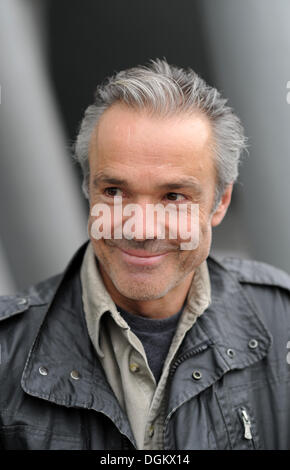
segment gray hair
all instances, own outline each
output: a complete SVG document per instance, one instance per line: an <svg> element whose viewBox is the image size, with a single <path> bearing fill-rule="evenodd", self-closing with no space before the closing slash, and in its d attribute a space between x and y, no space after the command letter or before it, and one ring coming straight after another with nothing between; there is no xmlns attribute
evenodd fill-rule
<svg viewBox="0 0 290 470"><path fill-rule="evenodd" d="M166 60L151 60L147 66L140 66L121 71L108 78L104 83L98 86L96 90L94 103L86 109L74 147L74 157L81 166L83 174L83 181L82 188L86 198L89 198L89 169L88 154L91 135L97 123L104 111L114 103L119 102L125 103L130 107L139 110L145 109L154 114L166 117L181 113L192 113L199 111L207 116L211 124L214 136L216 161L217 181L215 192L214 212L226 187L237 180L241 153L246 147L246 139L242 125L238 117L234 113L231 107L226 105L227 100L223 98L216 88L210 86L196 73L190 68L186 70L168 64Z"/></svg>

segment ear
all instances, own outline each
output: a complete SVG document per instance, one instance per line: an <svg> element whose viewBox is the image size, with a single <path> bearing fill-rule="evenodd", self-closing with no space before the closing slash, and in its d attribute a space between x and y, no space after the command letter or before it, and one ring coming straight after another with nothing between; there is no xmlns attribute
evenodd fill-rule
<svg viewBox="0 0 290 470"><path fill-rule="evenodd" d="M231 183L231 184L227 186L223 194L218 206L216 210L213 214L212 216L211 223L212 227L219 225L223 219L226 213L231 201L232 190L233 188L233 183Z"/></svg>

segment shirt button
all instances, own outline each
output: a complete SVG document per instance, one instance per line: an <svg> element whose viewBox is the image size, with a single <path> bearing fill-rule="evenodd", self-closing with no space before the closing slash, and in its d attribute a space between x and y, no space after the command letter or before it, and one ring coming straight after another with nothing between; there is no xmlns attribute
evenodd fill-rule
<svg viewBox="0 0 290 470"><path fill-rule="evenodd" d="M40 366L39 369L39 373L42 375L46 376L48 373L48 369L46 367L42 366Z"/></svg>
<svg viewBox="0 0 290 470"><path fill-rule="evenodd" d="M132 372L134 373L139 371L140 369L139 365L135 363L131 363L129 366L129 367L131 371Z"/></svg>
<svg viewBox="0 0 290 470"><path fill-rule="evenodd" d="M20 298L18 301L18 305L25 305L27 303L27 299L25 298Z"/></svg>
<svg viewBox="0 0 290 470"><path fill-rule="evenodd" d="M154 434L154 427L155 426L151 425L148 430L148 434L150 438L152 438Z"/></svg>

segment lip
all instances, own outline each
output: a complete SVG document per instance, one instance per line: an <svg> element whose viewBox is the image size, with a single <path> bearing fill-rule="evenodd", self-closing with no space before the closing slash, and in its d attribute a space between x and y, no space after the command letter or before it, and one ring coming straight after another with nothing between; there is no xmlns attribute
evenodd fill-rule
<svg viewBox="0 0 290 470"><path fill-rule="evenodd" d="M166 257L168 254L168 252L161 253L157 254L152 254L142 250L130 250L126 251L120 248L118 249L120 250L123 260L126 262L132 264L144 266L152 265L156 264Z"/></svg>

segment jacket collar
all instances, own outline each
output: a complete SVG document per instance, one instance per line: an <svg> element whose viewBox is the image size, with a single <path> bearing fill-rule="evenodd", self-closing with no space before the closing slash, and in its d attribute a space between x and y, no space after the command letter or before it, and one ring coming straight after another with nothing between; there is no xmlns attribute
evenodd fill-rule
<svg viewBox="0 0 290 470"><path fill-rule="evenodd" d="M88 334L82 303L80 275L80 267L88 241L76 253L61 278L55 293L47 309L41 325L28 356L22 376L21 384L24 391L29 394L68 407L81 407L99 411L110 417L122 433L134 443L134 439L127 419L111 389L105 377L103 370ZM219 358L218 367L213 360L208 366L213 369L207 381L197 385L196 393L215 381L228 370L247 367L265 356L271 344L271 336L262 321L258 308L246 295L237 278L223 267L220 263L211 256L207 258L211 284L211 292L212 302L206 311L198 319L195 325L187 334L178 354L180 358L191 350L205 344L214 346L215 353ZM251 350L248 345L250 339L256 339L260 346ZM233 359L228 356L228 348L235 350ZM72 371L77 371L79 378L73 379ZM47 375L41 375L42 370L47 371Z"/></svg>

